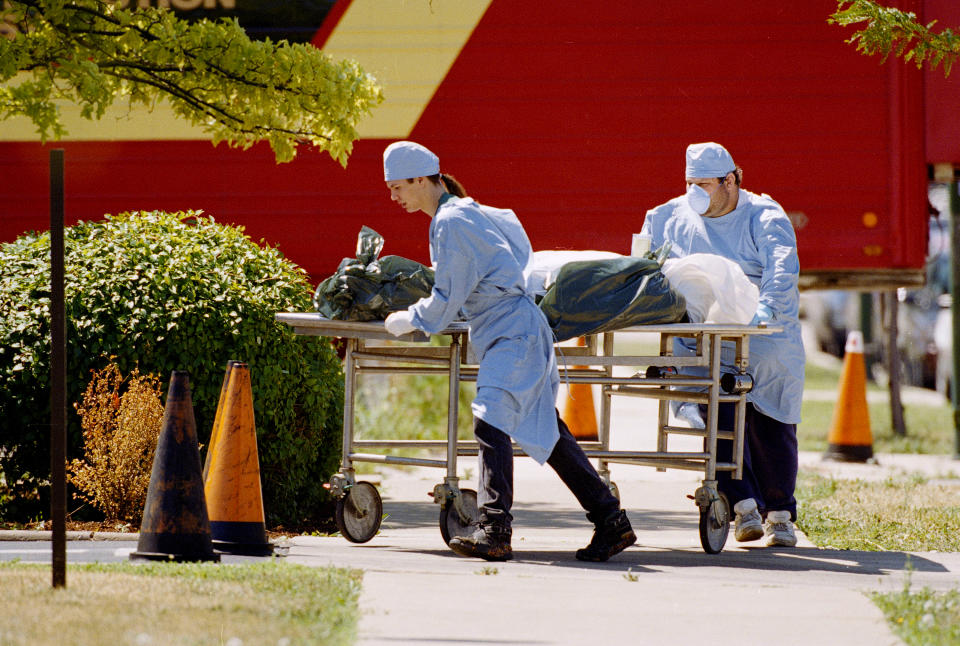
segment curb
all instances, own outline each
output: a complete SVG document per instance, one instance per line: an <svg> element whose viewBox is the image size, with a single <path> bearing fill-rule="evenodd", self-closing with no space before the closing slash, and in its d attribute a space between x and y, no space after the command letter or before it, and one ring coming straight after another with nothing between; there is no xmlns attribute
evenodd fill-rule
<svg viewBox="0 0 960 646"><path fill-rule="evenodd" d="M139 542L139 533L129 532L101 532L77 531L66 531L66 541L120 541ZM52 531L46 530L0 530L0 542L8 541L37 542L52 542ZM289 549L290 541L300 535L291 535L274 538L269 541L273 546L275 550Z"/></svg>
<svg viewBox="0 0 960 646"><path fill-rule="evenodd" d="M102 541L137 541L140 533L72 531L66 531L66 540L73 541L97 540ZM51 541L54 533L48 530L0 530L0 541Z"/></svg>

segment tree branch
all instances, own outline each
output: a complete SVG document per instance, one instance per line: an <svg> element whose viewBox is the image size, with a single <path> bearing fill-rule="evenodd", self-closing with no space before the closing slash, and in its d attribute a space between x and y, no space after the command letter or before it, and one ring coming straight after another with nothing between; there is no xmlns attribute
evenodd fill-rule
<svg viewBox="0 0 960 646"><path fill-rule="evenodd" d="M204 128L214 139L245 147L260 139L268 139L279 161L292 159L298 142L307 140L345 164L354 137L356 120L383 99L376 82L353 63L337 63L312 46L250 41L236 21L186 23L164 8L121 9L101 0L8 0L24 27L12 39L19 72L46 70L55 85L43 82L23 86L22 99L6 112L31 117L43 139L49 131L62 136L62 127L48 95L56 91L81 104L84 118L99 118L117 97L128 95L132 103L150 104L164 95L171 99L177 113Z"/></svg>
<svg viewBox="0 0 960 646"><path fill-rule="evenodd" d="M881 5L873 0L839 0L836 12L827 19L829 23L843 26L867 24L855 32L846 42L856 45L856 50L866 55L880 55L883 63L891 53L907 62L913 60L920 69L924 62L929 62L931 69L935 69L939 63L943 62L945 76L949 76L952 65L960 54L960 37L948 28L939 33L932 31L936 21L923 25L918 22L916 14Z"/></svg>

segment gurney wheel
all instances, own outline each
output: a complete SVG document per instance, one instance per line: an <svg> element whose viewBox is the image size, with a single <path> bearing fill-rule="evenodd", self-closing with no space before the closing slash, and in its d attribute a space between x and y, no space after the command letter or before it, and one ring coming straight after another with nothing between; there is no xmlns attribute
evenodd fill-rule
<svg viewBox="0 0 960 646"><path fill-rule="evenodd" d="M350 487L344 495L336 501L336 522L339 530L344 537L351 542L362 543L369 541L379 530L383 514L381 497L374 486L368 482L362 481Z"/></svg>
<svg viewBox="0 0 960 646"><path fill-rule="evenodd" d="M470 536L476 527L477 521L479 517L477 499L477 493L470 489L460 489L462 505L470 518L469 524L464 524L452 501L448 502L441 508L439 522L442 537L445 543L449 545L450 540L455 537Z"/></svg>
<svg viewBox="0 0 960 646"><path fill-rule="evenodd" d="M720 494L718 498L705 508L701 508L700 513L699 529L701 544L705 552L712 554L718 554L724 548L729 533L730 509L726 495Z"/></svg>

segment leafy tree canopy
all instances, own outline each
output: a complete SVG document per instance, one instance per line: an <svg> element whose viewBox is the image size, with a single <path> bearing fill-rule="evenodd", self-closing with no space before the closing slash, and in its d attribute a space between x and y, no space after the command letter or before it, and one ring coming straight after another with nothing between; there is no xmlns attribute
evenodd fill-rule
<svg viewBox="0 0 960 646"><path fill-rule="evenodd" d="M934 31L936 20L924 25L919 23L916 14L881 5L872 0L841 0L835 13L830 16L828 22L845 26L855 24L867 23L865 27L859 28L847 42L855 44L858 51L866 55L880 54L884 61L892 53L906 61L914 61L919 69L926 61L933 70L942 62L945 76L949 75L953 63L960 54L960 35L948 28L938 32Z"/></svg>
<svg viewBox="0 0 960 646"><path fill-rule="evenodd" d="M209 133L214 143L224 142L245 149L262 140L268 141L278 161L291 161L299 143L313 144L345 165L355 139L358 121L383 99L380 86L352 60L336 61L311 45L251 40L235 19L189 22L163 8L126 9L106 0L6 0L0 13L0 52L0 86L0 120L21 114L33 121L42 140L64 136L55 100L64 99L80 104L82 117L98 120L115 100L151 106L161 99L168 99L177 115Z"/></svg>

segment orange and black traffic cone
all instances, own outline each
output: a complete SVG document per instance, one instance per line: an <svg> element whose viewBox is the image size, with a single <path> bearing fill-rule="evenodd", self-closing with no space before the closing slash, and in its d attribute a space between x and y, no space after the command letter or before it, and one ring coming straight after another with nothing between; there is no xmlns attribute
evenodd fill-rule
<svg viewBox="0 0 960 646"><path fill-rule="evenodd" d="M218 401L213 425L207 448L206 458L203 468L203 481L206 482L210 464L211 448L216 442L221 424L221 418L228 390L233 364L241 362L234 360L228 360L220 395Z"/></svg>
<svg viewBox="0 0 960 646"><path fill-rule="evenodd" d="M828 437L828 448L822 458L827 460L854 462L868 462L873 457L872 438L866 395L866 373L864 355L863 337L861 331L851 331L848 335L843 366L840 381L839 395Z"/></svg>
<svg viewBox="0 0 960 646"><path fill-rule="evenodd" d="M213 551L208 515L204 497L198 442L191 398L188 372L174 371L171 376L162 425L154 458L137 548L129 558L171 561L219 561L221 557Z"/></svg>
<svg viewBox="0 0 960 646"><path fill-rule="evenodd" d="M259 466L250 372L247 364L235 361L229 363L204 468L204 486L214 548L221 552L257 556L271 555L274 550L266 535Z"/></svg>
<svg viewBox="0 0 960 646"><path fill-rule="evenodd" d="M593 388L591 384L577 383L571 383L568 387L567 395L565 399L562 418L567 425L573 437L579 440L594 441L598 440L598 426L593 394ZM585 337L579 337L576 344L581 347L586 345ZM582 369L584 366L574 366L573 370Z"/></svg>

